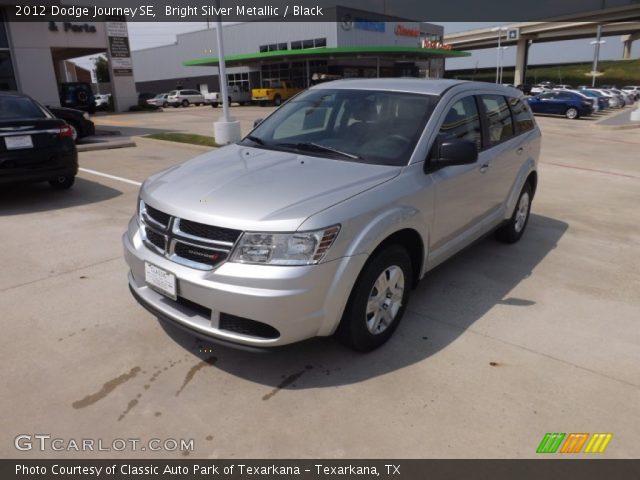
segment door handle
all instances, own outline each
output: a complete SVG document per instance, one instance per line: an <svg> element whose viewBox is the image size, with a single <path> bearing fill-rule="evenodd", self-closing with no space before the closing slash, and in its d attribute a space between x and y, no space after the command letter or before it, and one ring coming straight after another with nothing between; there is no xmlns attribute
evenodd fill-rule
<svg viewBox="0 0 640 480"><path fill-rule="evenodd" d="M489 164L484 164L479 168L480 173L485 173L489 168Z"/></svg>
<svg viewBox="0 0 640 480"><path fill-rule="evenodd" d="M523 147L519 147L516 151L517 154L522 154L523 150L524 150Z"/></svg>

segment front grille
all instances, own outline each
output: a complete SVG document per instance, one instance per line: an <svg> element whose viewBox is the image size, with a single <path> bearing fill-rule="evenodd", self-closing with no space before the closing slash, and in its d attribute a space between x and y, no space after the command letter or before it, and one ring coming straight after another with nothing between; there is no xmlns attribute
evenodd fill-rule
<svg viewBox="0 0 640 480"><path fill-rule="evenodd" d="M274 339L280 336L279 331L269 325L253 320L240 317L225 313L220 313L219 328L225 330L245 335L267 339Z"/></svg>
<svg viewBox="0 0 640 480"><path fill-rule="evenodd" d="M241 233L240 231L208 225L182 219L179 225L180 231L190 235L216 241L234 243Z"/></svg>
<svg viewBox="0 0 640 480"><path fill-rule="evenodd" d="M165 227L169 224L170 217L169 215L154 208L148 205L145 205L145 209L148 216L149 217Z"/></svg>
<svg viewBox="0 0 640 480"><path fill-rule="evenodd" d="M145 227L145 234L148 241L159 249L163 251L165 250L165 237L148 227Z"/></svg>
<svg viewBox="0 0 640 480"><path fill-rule="evenodd" d="M173 218L168 214L158 210L148 205L144 205L141 217L147 248L160 250L166 258L186 266L203 270L209 270L227 259L232 249L234 244L242 233L241 231L208 225L178 218Z"/></svg>
<svg viewBox="0 0 640 480"><path fill-rule="evenodd" d="M174 254L180 257L191 261L205 264L210 266L214 266L225 260L227 257L227 252L213 250L206 248L199 247L177 242L174 250Z"/></svg>

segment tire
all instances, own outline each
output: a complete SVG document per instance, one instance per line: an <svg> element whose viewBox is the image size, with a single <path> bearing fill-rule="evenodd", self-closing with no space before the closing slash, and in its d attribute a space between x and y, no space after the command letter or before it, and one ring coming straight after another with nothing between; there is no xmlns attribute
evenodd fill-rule
<svg viewBox="0 0 640 480"><path fill-rule="evenodd" d="M212 108L217 108L218 106L218 104L214 102L211 104Z"/></svg>
<svg viewBox="0 0 640 480"><path fill-rule="evenodd" d="M168 102L163 102L162 106L164 107L162 108L168 108L169 105Z"/></svg>
<svg viewBox="0 0 640 480"><path fill-rule="evenodd" d="M576 108L572 107L569 107L565 112L565 114L566 118L571 119L575 119L579 118L579 112Z"/></svg>
<svg viewBox="0 0 640 480"><path fill-rule="evenodd" d="M409 255L405 249L399 245L391 245L378 253L368 261L360 274L352 291L336 334L337 338L343 343L353 349L362 352L372 351L385 343L393 334L404 314L409 298L413 275L412 265ZM385 294L379 291L381 286L387 289ZM395 282L388 283L390 278L395 278Z"/></svg>
<svg viewBox="0 0 640 480"><path fill-rule="evenodd" d="M527 226L530 214L532 195L532 189L530 183L526 182L521 192L517 203L513 213L508 222L496 230L495 235L496 239L504 243L511 244L515 243L520 240Z"/></svg>
<svg viewBox="0 0 640 480"><path fill-rule="evenodd" d="M181 104L184 107L189 107L190 103L187 99L184 99Z"/></svg>
<svg viewBox="0 0 640 480"><path fill-rule="evenodd" d="M280 95L276 95L274 98L273 102L274 106L280 106L282 102L281 96Z"/></svg>
<svg viewBox="0 0 640 480"><path fill-rule="evenodd" d="M48 181L50 185L54 190L66 190L71 188L74 183L75 179L75 175L72 176L62 175Z"/></svg>

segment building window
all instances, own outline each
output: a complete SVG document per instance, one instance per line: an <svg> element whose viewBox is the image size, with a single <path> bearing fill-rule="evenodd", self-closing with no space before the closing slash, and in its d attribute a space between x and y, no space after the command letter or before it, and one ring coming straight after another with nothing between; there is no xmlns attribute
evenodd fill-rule
<svg viewBox="0 0 640 480"><path fill-rule="evenodd" d="M268 45L261 45L259 48L259 50L261 53L268 52Z"/></svg>
<svg viewBox="0 0 640 480"><path fill-rule="evenodd" d="M326 39L327 38L318 38L314 40L314 46L317 47L326 47L327 44Z"/></svg>
<svg viewBox="0 0 640 480"><path fill-rule="evenodd" d="M288 48L288 47L287 43L279 43L278 46L278 50L287 50Z"/></svg>
<svg viewBox="0 0 640 480"><path fill-rule="evenodd" d="M291 49L293 50L297 50L302 49L302 41L292 41L291 44Z"/></svg>
<svg viewBox="0 0 640 480"><path fill-rule="evenodd" d="M314 46L314 40L310 39L311 40L305 40L302 42L303 46L304 49L311 48L315 47Z"/></svg>

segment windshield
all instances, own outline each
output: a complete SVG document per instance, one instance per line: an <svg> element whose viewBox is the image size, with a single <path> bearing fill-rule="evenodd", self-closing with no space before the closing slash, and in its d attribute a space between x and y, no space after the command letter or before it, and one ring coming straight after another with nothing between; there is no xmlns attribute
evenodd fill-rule
<svg viewBox="0 0 640 480"><path fill-rule="evenodd" d="M438 96L386 91L339 89L321 89L308 91L296 97L279 108L244 139L241 144L270 149L299 151L315 155L326 156L343 160L377 164L401 166L407 164L418 140L438 100Z"/></svg>
<svg viewBox="0 0 640 480"><path fill-rule="evenodd" d="M45 111L37 105L34 101L27 97L9 96L0 96L0 121L24 120L49 118Z"/></svg>

